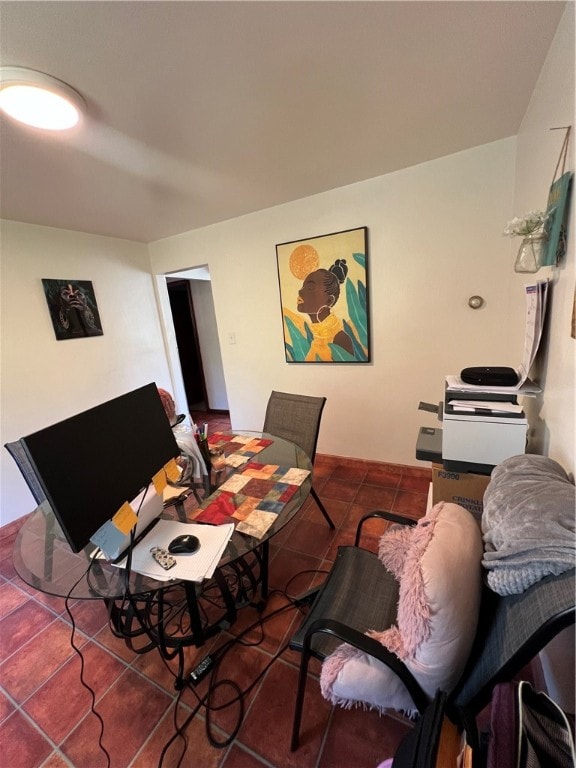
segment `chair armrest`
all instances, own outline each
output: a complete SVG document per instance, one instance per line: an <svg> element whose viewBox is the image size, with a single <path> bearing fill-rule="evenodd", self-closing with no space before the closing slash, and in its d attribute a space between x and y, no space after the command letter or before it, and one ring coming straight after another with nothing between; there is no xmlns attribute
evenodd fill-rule
<svg viewBox="0 0 576 768"><path fill-rule="evenodd" d="M366 521L370 519L377 518L391 522L411 526L416 525L417 520L389 512L380 510L375 510L364 515L360 520L357 527L355 542L355 546L358 546L360 541L363 526Z"/></svg>
<svg viewBox="0 0 576 768"><path fill-rule="evenodd" d="M332 635L377 659L390 668L402 682L410 694L418 711L422 715L429 703L429 698L405 664L394 654L373 638L336 620L328 619L319 619L311 624L306 633L304 641L304 655L308 657L311 653L310 643L314 634L319 633Z"/></svg>

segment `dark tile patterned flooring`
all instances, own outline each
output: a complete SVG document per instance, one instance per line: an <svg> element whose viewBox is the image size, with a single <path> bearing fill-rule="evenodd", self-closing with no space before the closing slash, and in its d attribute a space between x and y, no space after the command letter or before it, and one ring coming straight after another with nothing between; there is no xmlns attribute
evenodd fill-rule
<svg viewBox="0 0 576 768"><path fill-rule="evenodd" d="M187 747L181 765L216 768L373 768L392 755L411 725L400 716L380 716L373 711L333 709L321 696L318 683L319 664L313 664L307 689L300 749L291 754L289 746L299 655L289 650L281 651L303 617L292 607L250 630L260 614L252 607L243 608L232 628L211 639L202 649L187 649L187 670L205 656L247 629L242 644L236 643L223 661L218 674L245 690L265 671L244 699L244 716L238 732L228 746L216 747L207 739L207 711L201 707L186 728ZM100 724L90 710L90 695L80 682L81 661L70 645L71 624L63 599L42 594L23 583L14 571L11 554L20 521L0 529L0 764L5 768L103 768L108 762L99 746ZM102 742L111 756L112 768L153 768L159 765L163 749L175 733L175 718L180 727L196 708L196 696L206 692L207 681L178 697L173 685L173 675L155 651L138 655L110 632L106 607L102 601L77 601L69 605L76 625L75 640L84 658L84 678L95 691L96 709L104 721ZM337 527L333 533L310 498L294 521L271 541L270 590L283 590L290 581L290 594L297 595L319 581L335 557L338 545L352 544L358 519L367 511L379 508L419 517L425 512L430 474L429 469L317 456L314 484ZM220 744L231 738L237 721L237 704L210 713L210 733ZM185 746L183 738L175 738L162 757L165 768L176 767ZM288 603L284 596L275 591L269 598L264 617ZM368 526L363 544L374 549L383 523ZM213 706L235 697L234 688L224 686L216 690ZM200 419L210 421L211 431L230 428L225 414Z"/></svg>

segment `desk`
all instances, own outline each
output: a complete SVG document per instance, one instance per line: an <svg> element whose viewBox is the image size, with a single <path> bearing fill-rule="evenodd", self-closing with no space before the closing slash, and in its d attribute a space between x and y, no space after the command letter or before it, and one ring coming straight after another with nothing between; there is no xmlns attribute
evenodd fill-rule
<svg viewBox="0 0 576 768"><path fill-rule="evenodd" d="M77 554L72 552L51 510L40 506L24 523L16 539L13 558L16 571L27 584L45 593L76 599L104 599L109 609L112 623L133 650L143 653L156 646L167 659L179 657L178 685L183 683L183 648L190 645L200 646L210 637L233 623L238 608L251 602L259 588L263 601L267 596L269 540L294 518L310 493L313 466L306 454L294 444L274 436L254 432L257 437L269 438L273 442L257 455L258 462L308 470L310 474L277 516L277 520L259 540L235 531L219 563L213 578L200 584L189 582L159 582L133 572L129 574L104 560L93 560L94 545L90 545ZM185 606L190 618L190 626L176 630L170 622L178 603ZM140 650L131 644L135 633L148 636L149 643ZM174 508L168 507L163 516L174 516ZM152 601L154 605L153 620L147 615Z"/></svg>

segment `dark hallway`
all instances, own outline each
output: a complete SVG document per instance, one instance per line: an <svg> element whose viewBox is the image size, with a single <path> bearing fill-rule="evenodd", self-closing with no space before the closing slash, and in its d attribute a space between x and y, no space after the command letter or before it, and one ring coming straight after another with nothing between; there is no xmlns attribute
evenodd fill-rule
<svg viewBox="0 0 576 768"><path fill-rule="evenodd" d="M188 280L179 280L177 281L168 281L167 285L180 362L189 411L207 411L209 407L206 391L203 367L194 315L193 303Z"/></svg>

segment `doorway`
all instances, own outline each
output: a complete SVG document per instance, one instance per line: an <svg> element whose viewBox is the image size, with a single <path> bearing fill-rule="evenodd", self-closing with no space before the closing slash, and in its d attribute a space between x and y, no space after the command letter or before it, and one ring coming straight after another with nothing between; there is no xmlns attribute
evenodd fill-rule
<svg viewBox="0 0 576 768"><path fill-rule="evenodd" d="M184 279L167 279L167 286L184 387L186 395L189 413L193 411L209 411L209 404L204 371L198 336L197 324L195 318L193 300L189 281Z"/></svg>

